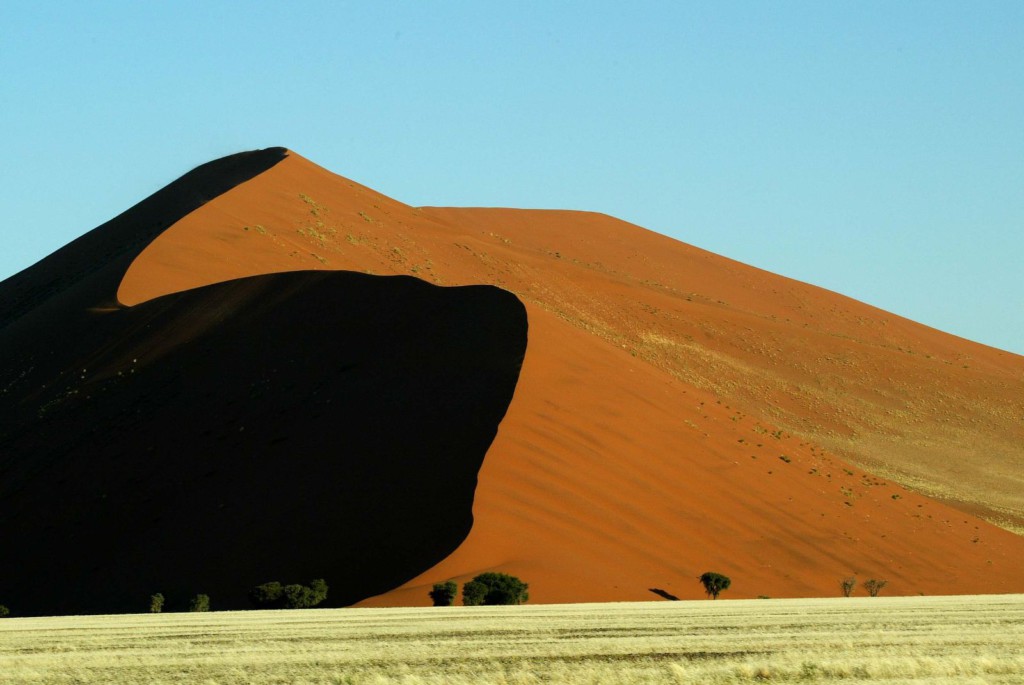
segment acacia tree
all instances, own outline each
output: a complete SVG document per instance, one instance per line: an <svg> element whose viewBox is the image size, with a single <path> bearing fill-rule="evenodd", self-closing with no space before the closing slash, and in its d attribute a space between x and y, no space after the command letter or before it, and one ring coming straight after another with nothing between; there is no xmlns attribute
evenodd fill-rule
<svg viewBox="0 0 1024 685"><path fill-rule="evenodd" d="M277 581L271 581L254 587L249 591L248 596L251 603L258 609L275 608L279 608L282 603L283 593L283 585Z"/></svg>
<svg viewBox="0 0 1024 685"><path fill-rule="evenodd" d="M164 596L158 592L150 596L149 613L161 613L165 602Z"/></svg>
<svg viewBox="0 0 1024 685"><path fill-rule="evenodd" d="M876 597L879 593L887 584L886 580L869 579L863 583L865 588L871 597Z"/></svg>
<svg viewBox="0 0 1024 685"><path fill-rule="evenodd" d="M840 582L840 586L844 597L850 597L855 587L857 582L855 577L851 576L843 579Z"/></svg>
<svg viewBox="0 0 1024 685"><path fill-rule="evenodd" d="M324 579L323 578L310 580L309 586L312 596L313 603L312 607L321 603L327 598L329 588Z"/></svg>
<svg viewBox="0 0 1024 685"><path fill-rule="evenodd" d="M208 595L204 594L196 594L190 601L188 610L191 612L206 612L210 610L210 599Z"/></svg>
<svg viewBox="0 0 1024 685"><path fill-rule="evenodd" d="M487 592L487 587L482 583L473 580L463 584L462 594L463 604L466 606L477 606L482 605Z"/></svg>
<svg viewBox="0 0 1024 685"><path fill-rule="evenodd" d="M453 606L458 595L458 585L454 580L449 581L434 584L431 591L428 593L433 602L434 606Z"/></svg>
<svg viewBox="0 0 1024 685"><path fill-rule="evenodd" d="M724 575L714 572L706 572L699 577L708 597L716 599L721 592L729 588L731 584L731 579Z"/></svg>
<svg viewBox="0 0 1024 685"><path fill-rule="evenodd" d="M324 579L313 579L308 585L296 584L283 585L277 581L266 582L251 589L248 594L250 600L257 609L277 609L281 608L292 609L310 608L318 605L326 599L328 592L328 587Z"/></svg>
<svg viewBox="0 0 1024 685"><path fill-rule="evenodd" d="M507 574L494 572L487 572L478 575L472 580L463 585L463 602L465 606L484 605L515 605L527 602L529 598L528 591L528 584L516 577Z"/></svg>

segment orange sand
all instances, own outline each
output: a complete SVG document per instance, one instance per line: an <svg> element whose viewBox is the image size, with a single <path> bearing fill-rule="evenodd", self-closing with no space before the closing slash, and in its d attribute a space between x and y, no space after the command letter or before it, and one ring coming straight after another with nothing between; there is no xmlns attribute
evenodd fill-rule
<svg viewBox="0 0 1024 685"><path fill-rule="evenodd" d="M731 597L835 595L840 577L888 578L890 594L1024 592L1024 539L986 523L966 511L1024 521L1024 358L950 336L827 291L758 270L603 215L563 211L413 208L335 175L292 153L283 161L189 214L164 232L131 263L117 296L127 306L171 292L254 274L304 269L343 269L382 274L410 274L443 285L491 283L515 292L527 305L531 338L516 395L480 473L471 534L453 556L401 587L366 604L425 604L428 584L492 569L513 572L530 582L534 602L652 599L654 588L685 598L701 596L696 576L709 569L732 575ZM866 472L853 462L961 504L958 510Z"/></svg>

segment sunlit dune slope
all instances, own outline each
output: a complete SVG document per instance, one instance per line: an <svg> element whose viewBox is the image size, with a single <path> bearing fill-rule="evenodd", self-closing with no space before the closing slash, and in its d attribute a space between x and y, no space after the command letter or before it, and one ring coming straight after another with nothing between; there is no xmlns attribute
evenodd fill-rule
<svg viewBox="0 0 1024 685"><path fill-rule="evenodd" d="M282 148L270 149L241 153L201 165L121 214L63 247L34 265L0 283L0 330L6 336L18 335L22 329L29 338L36 335L38 327L46 328L86 308L114 306L118 285L135 257L167 228L192 211L237 185L268 169L285 158L287 151Z"/></svg>
<svg viewBox="0 0 1024 685"><path fill-rule="evenodd" d="M372 605L424 603L430 584L452 578L465 582L480 569L501 569L531 581L531 597L537 601L640 599L664 593L686 599L703 596L697 577L706 570L720 570L734 579L730 597L835 595L842 576L886 578L892 594L947 593L970 587L981 593L1015 591L1020 585L1021 538L851 466L818 447L664 373L614 347L593 343L589 335L534 307L530 307L530 345L516 395L482 469L474 508L475 524L467 541L448 559L401 590L368 602Z"/></svg>
<svg viewBox="0 0 1024 685"><path fill-rule="evenodd" d="M494 568L522 573L541 602L648 598L652 589L683 597L700 594L694 576L711 567L734 576L734 596L832 594L845 575L885 577L898 594L1024 591L1024 539L975 519L968 511L1019 524L1024 516L1024 359L942 333L830 292L752 268L606 216L584 212L410 207L324 170L293 153L272 168L202 206L165 231L130 265L117 295L128 306L171 292L254 274L300 269L344 269L379 274L408 274L442 285L489 283L510 290L528 305L530 340L520 384L481 471L471 535L451 557L404 588L373 600L378 603L423 603L424 584ZM879 477L885 476L956 504L956 509Z"/></svg>

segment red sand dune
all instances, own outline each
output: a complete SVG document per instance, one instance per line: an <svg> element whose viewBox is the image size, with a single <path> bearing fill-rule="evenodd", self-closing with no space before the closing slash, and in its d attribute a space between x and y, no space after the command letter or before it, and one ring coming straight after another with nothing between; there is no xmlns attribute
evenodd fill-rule
<svg viewBox="0 0 1024 685"><path fill-rule="evenodd" d="M512 291L527 303L532 333L516 397L481 470L470 537L453 556L403 589L376 599L373 603L425 603L424 584L490 569L511 570L531 581L536 601L561 601L650 598L649 587L686 597L700 594L695 577L711 567L734 576L733 596L833 594L842 575L885 576L897 593L1024 590L1024 540L950 507L922 497L848 464L853 461L980 509L1019 520L1023 509L1022 357L967 342L826 291L757 270L602 215L566 211L412 208L341 178L292 153L282 163L196 211L160 236L131 266L118 294L125 304L208 282L281 269L350 269L378 273L410 273L441 284L492 283Z"/></svg>
<svg viewBox="0 0 1024 685"><path fill-rule="evenodd" d="M515 395L480 471L471 533L451 556L392 591L366 600L365 605L425 604L430 583L491 570L513 572L529 582L532 601L551 602L653 599L653 589L683 598L703 596L696 576L711 569L733 577L729 597L836 595L843 576L887 578L891 594L1024 592L1024 539L975 515L1019 526L1024 520L1024 358L963 340L824 290L744 265L600 214L566 211L412 208L323 169L291 152L282 161L198 208L162 232L130 263L116 294L121 304L133 306L167 294L251 275L306 269L411 275L441 285L493 284L513 292L527 305L530 341Z"/></svg>

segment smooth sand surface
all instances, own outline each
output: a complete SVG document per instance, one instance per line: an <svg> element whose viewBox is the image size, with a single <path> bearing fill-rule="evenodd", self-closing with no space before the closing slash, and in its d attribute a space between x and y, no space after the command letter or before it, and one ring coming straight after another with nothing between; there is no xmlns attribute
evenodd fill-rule
<svg viewBox="0 0 1024 685"><path fill-rule="evenodd" d="M732 576L731 597L834 595L843 576L885 578L891 594L1024 592L1024 539L975 517L975 513L1019 524L1024 520L1024 358L960 339L821 289L752 268L606 216L586 212L492 209L412 208L325 170L293 153L278 164L200 207L160 234L129 266L116 295L121 304L134 305L169 293L250 275L305 269L338 269L380 274L409 274L440 285L493 284L514 292L528 306L529 342L520 382L480 473L470 536L449 558L401 587L365 604L427 604L426 589L434 582L490 570L513 572L530 582L532 601L563 602L651 599L653 590L683 598L701 597L698 574L712 569ZM934 496L929 499L880 476L888 476Z"/></svg>

